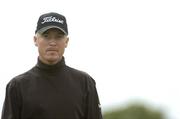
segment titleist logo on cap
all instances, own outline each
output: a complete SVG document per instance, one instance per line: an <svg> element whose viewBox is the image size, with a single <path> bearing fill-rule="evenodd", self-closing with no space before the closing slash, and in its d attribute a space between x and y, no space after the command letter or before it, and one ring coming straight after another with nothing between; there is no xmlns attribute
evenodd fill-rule
<svg viewBox="0 0 180 119"><path fill-rule="evenodd" d="M43 21L40 23L43 24L49 22L57 22L63 24L64 22L64 21L55 17L51 16L43 18Z"/></svg>

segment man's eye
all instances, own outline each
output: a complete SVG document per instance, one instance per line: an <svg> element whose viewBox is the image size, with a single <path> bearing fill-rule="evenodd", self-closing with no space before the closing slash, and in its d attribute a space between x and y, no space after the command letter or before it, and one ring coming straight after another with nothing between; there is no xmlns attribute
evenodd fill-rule
<svg viewBox="0 0 180 119"><path fill-rule="evenodd" d="M43 37L48 38L48 34L43 34Z"/></svg>
<svg viewBox="0 0 180 119"><path fill-rule="evenodd" d="M65 37L62 35L59 35L56 37L61 39Z"/></svg>

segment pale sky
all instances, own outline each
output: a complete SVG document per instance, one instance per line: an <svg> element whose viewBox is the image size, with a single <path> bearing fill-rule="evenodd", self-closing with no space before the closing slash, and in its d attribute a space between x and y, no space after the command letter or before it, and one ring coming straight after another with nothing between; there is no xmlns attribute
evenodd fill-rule
<svg viewBox="0 0 180 119"><path fill-rule="evenodd" d="M129 101L140 100L165 111L169 119L180 119L180 92L179 80L180 78L180 8L180 0L62 0L53 0L49 1L39 0L31 0L27 1L23 0L7 0L0 2L0 21L1 45L0 50L1 58L0 65L1 67L0 72L1 76L0 83L0 110L2 110L3 100L4 102L6 84L15 76L20 74L28 70L36 64L38 52L33 42L33 37L37 20L40 14L47 12L57 12L66 16L68 24L70 41L65 53L66 64L70 66L86 72L90 74L95 79L103 111L104 110L110 107L125 104Z"/></svg>

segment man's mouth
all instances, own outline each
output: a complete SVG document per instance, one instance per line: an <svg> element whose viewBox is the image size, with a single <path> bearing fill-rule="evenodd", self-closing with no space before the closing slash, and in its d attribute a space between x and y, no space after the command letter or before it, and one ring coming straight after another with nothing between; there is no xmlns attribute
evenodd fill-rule
<svg viewBox="0 0 180 119"><path fill-rule="evenodd" d="M50 48L45 51L53 51L57 52L59 50L52 48Z"/></svg>

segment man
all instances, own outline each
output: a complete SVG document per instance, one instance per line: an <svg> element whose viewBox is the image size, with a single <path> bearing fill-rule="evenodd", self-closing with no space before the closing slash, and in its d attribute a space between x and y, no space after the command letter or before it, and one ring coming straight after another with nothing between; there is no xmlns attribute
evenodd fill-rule
<svg viewBox="0 0 180 119"><path fill-rule="evenodd" d="M2 114L2 119L102 119L102 116L98 96L94 81L91 76L83 72L70 67L65 64L65 59L63 56L66 47L67 47L69 39L68 36L68 30L67 26L66 19L63 15L56 13L50 12L52 13L47 13L40 16L37 25L34 38L34 43L38 48L39 54L37 64L33 68L26 72L14 78L7 84L6 93Z"/></svg>

